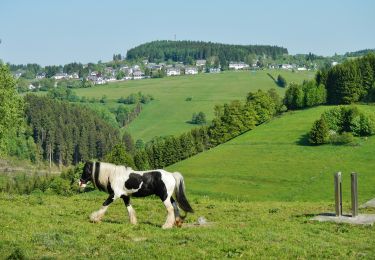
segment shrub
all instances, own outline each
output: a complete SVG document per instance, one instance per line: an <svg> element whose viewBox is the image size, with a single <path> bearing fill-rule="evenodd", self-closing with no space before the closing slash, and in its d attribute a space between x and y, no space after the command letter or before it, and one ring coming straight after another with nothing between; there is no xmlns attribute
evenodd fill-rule
<svg viewBox="0 0 375 260"><path fill-rule="evenodd" d="M278 86L283 87L283 88L287 86L287 83L284 77L283 77L279 74L277 78L277 82Z"/></svg>
<svg viewBox="0 0 375 260"><path fill-rule="evenodd" d="M329 134L329 130L328 126L324 117L322 117L322 118L314 122L313 126L309 134L309 141L311 144L315 144L317 145L326 143L328 140Z"/></svg>
<svg viewBox="0 0 375 260"><path fill-rule="evenodd" d="M339 144L337 145L344 144L348 144L353 142L354 141L354 137L352 133L346 132L341 133L343 134L337 134L337 133L330 136L329 141L333 144Z"/></svg>
<svg viewBox="0 0 375 260"><path fill-rule="evenodd" d="M309 142L312 144L322 144L327 142L327 137L329 137L329 142L337 144L345 144L353 142L354 138L353 136L367 136L375 134L375 121L374 116L365 113L361 111L356 107L352 106L348 107L339 106L324 112L319 120L315 121L310 132Z"/></svg>
<svg viewBox="0 0 375 260"><path fill-rule="evenodd" d="M192 116L191 122L192 124L196 124L200 125L205 124L207 123L206 119L206 115L202 112L197 113L199 114L194 113Z"/></svg>

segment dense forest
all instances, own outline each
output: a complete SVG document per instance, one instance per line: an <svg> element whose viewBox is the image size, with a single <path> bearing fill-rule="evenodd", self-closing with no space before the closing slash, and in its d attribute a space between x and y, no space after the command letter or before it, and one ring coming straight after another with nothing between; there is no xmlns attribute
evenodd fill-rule
<svg viewBox="0 0 375 260"><path fill-rule="evenodd" d="M329 104L348 104L360 101L371 102L375 102L375 54L371 53L363 57L350 60L348 60L329 69L319 71L316 75L316 80L318 84L323 84L327 90L327 100Z"/></svg>
<svg viewBox="0 0 375 260"><path fill-rule="evenodd" d="M245 61L246 57L250 55L265 56L270 57L274 59L288 53L287 49L282 47L265 45L235 45L196 41L170 41L164 40L162 41L155 41L143 44L129 50L126 57L128 60L147 59L151 62L160 61L166 61L171 60L175 62L183 62L189 64L192 60L203 59L207 59L210 57L214 56L218 57L222 66L232 61Z"/></svg>
<svg viewBox="0 0 375 260"><path fill-rule="evenodd" d="M39 97L35 95L28 95L25 97L26 111L26 120L28 125L31 129L32 135L42 157L46 160L51 160L60 165L65 165L74 164L92 158L103 158L112 148L116 144L120 142L120 134L118 130L108 125L105 121L98 117L94 111L84 107L64 102L53 100L47 97Z"/></svg>

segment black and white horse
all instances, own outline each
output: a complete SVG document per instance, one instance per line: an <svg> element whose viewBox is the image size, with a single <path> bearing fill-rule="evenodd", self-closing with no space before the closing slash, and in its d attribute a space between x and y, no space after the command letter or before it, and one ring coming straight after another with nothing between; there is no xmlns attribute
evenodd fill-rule
<svg viewBox="0 0 375 260"><path fill-rule="evenodd" d="M80 187L85 187L87 183L91 181L99 190L106 192L110 195L98 211L92 213L90 217L91 221L96 222L100 221L111 203L117 199L122 197L128 212L130 221L133 225L137 223L135 212L130 202L130 196L143 197L155 194L163 201L168 213L166 221L162 228L172 228L174 225L181 226L182 222L178 206L186 212L193 212L185 194L185 189L183 176L177 172L171 173L164 170L136 171L129 167L116 165L102 162L90 162L85 163L80 181L79 182Z"/></svg>

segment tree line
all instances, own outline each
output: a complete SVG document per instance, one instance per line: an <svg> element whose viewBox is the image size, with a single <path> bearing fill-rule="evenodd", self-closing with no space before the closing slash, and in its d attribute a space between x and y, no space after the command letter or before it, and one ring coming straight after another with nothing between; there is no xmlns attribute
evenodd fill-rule
<svg viewBox="0 0 375 260"><path fill-rule="evenodd" d="M356 59L348 60L329 69L321 70L316 74L316 83L325 85L327 92L327 102L330 104L348 104L360 101L371 102L375 102L375 54L371 53L367 55Z"/></svg>
<svg viewBox="0 0 375 260"><path fill-rule="evenodd" d="M133 161L129 163L129 159L123 160L139 169L156 168L162 168L212 148L229 140L271 119L285 110L281 99L273 88L266 92L260 90L253 93L249 93L245 102L237 101L233 101L229 104L219 105L215 106L215 116L210 125L200 126L178 136L157 137L146 144L143 148L133 149L129 149L126 147L134 147L131 141L124 142L126 151L133 155Z"/></svg>
<svg viewBox="0 0 375 260"><path fill-rule="evenodd" d="M274 59L288 53L287 49L282 47L265 45L236 45L207 42L197 41L173 41L164 40L160 41L155 41L143 44L140 45L127 51L126 59L131 60L137 60L146 58L151 62L162 61L166 61L170 60L176 62L183 62L187 64L191 63L192 60L203 59L207 59L213 56L217 56L219 58L221 66L223 66L231 61L244 61L249 54L254 54L262 56L265 55Z"/></svg>
<svg viewBox="0 0 375 260"><path fill-rule="evenodd" d="M91 158L102 158L112 149L115 144L121 142L119 130L109 125L102 119L98 117L94 111L84 107L51 99L47 97L39 97L35 95L27 95L25 98L26 107L25 111L26 121L32 134L33 139L37 146L37 151L43 159L61 165L75 164L81 161L87 160Z"/></svg>

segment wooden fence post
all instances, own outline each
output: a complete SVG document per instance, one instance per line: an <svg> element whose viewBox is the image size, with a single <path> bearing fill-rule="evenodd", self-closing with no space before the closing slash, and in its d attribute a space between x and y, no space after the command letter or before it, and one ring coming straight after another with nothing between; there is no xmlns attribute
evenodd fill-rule
<svg viewBox="0 0 375 260"><path fill-rule="evenodd" d="M342 183L341 172L337 172L334 176L334 181L335 199L335 208L336 216L341 216L342 214Z"/></svg>
<svg viewBox="0 0 375 260"><path fill-rule="evenodd" d="M354 217L358 216L358 197L357 180L357 173L353 172L352 174L351 172L351 193L352 211L352 217Z"/></svg>

